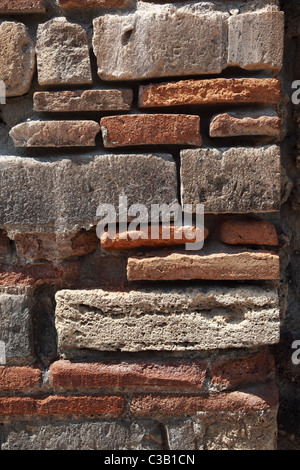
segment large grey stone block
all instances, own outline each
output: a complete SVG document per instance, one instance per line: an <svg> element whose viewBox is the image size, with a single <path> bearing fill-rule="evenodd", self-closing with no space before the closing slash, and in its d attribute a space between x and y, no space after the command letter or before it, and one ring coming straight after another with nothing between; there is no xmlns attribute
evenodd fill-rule
<svg viewBox="0 0 300 470"><path fill-rule="evenodd" d="M94 20L94 30L93 47L98 60L98 71L100 78L107 80L130 80L154 77L220 73L226 66L227 60L227 19L229 15L226 11L219 11L203 4L187 5L158 5L139 2L136 12L125 15L105 15Z"/></svg>
<svg viewBox="0 0 300 470"><path fill-rule="evenodd" d="M237 213L272 212L280 210L281 181L280 146L273 146L250 148L243 147L214 149L200 149L182 150L181 155L181 194L182 204L204 204L205 213Z"/></svg>
<svg viewBox="0 0 300 470"><path fill-rule="evenodd" d="M12 232L29 233L56 230L67 230L74 231L81 228L87 229L96 224L99 219L96 214L99 204L112 203L118 213L119 196L128 196L128 207L137 203L143 204L150 210L152 204L171 204L177 202L177 179L176 164L170 155L128 154L130 155L104 155L93 157L63 159L50 162L40 159L32 159L17 157L0 157L0 170L2 176L0 182L0 226Z"/></svg>
<svg viewBox="0 0 300 470"><path fill-rule="evenodd" d="M32 349L32 330L30 310L32 302L30 293L25 288L1 287L0 290L0 341L4 342L6 360L7 364L25 363L31 359L33 350Z"/></svg>
<svg viewBox="0 0 300 470"><path fill-rule="evenodd" d="M113 351L172 350L176 351L189 350L212 350L220 348L251 347L279 342L279 319L278 296L276 289L250 286L244 287L210 286L178 288L169 287L155 288L142 288L125 292L113 292L101 290L64 290L56 293L56 324L60 352L67 357L82 354L83 349L103 351Z"/></svg>

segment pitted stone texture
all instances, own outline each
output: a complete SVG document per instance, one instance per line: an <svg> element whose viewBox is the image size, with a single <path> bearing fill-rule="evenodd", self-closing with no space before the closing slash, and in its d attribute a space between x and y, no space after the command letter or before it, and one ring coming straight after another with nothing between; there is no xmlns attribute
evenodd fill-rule
<svg viewBox="0 0 300 470"><path fill-rule="evenodd" d="M35 51L34 46L27 29L24 24L16 22L9 22L7 21L0 24L0 42L1 46L0 53L0 80L4 81L6 89L6 96L9 97L20 96L25 94L29 91L31 84L35 68Z"/></svg>
<svg viewBox="0 0 300 470"><path fill-rule="evenodd" d="M19 124L11 129L9 134L12 138L16 147L53 147L57 148L62 147L76 147L95 146L95 139L100 130L100 125L94 121L32 121Z"/></svg>
<svg viewBox="0 0 300 470"><path fill-rule="evenodd" d="M100 290L85 290L79 291L64 290L56 293L56 324L60 353L67 357L75 357L82 354L84 349L103 351L119 351L168 350L178 351L191 350L211 350L222 348L252 347L261 345L278 343L279 339L279 319L278 296L276 289L267 287L224 287L201 286L180 288L164 287L141 288L126 292L115 292Z"/></svg>
<svg viewBox="0 0 300 470"><path fill-rule="evenodd" d="M128 259L127 274L128 280L134 281L189 280L193 279L216 280L278 280L280 277L280 270L279 257L277 254L264 251L254 251L229 248L225 246L207 245L203 250L191 252L186 251L178 252L162 251L152 252L145 255L141 255L133 256Z"/></svg>
<svg viewBox="0 0 300 470"><path fill-rule="evenodd" d="M38 92L34 94L34 110L41 112L72 112L95 111L105 111L130 110L133 98L133 93L131 89L116 90L106 90L99 90L71 91L49 92Z"/></svg>
<svg viewBox="0 0 300 470"><path fill-rule="evenodd" d="M45 0L0 0L0 14L25 14L46 13Z"/></svg>
<svg viewBox="0 0 300 470"><path fill-rule="evenodd" d="M267 114L264 112L243 112L234 113L233 112L215 115L210 124L210 137L229 137L251 135L261 135L273 137L277 137L280 136L281 128L281 120L275 111Z"/></svg>
<svg viewBox="0 0 300 470"><path fill-rule="evenodd" d="M17 233L33 233L63 230L75 231L81 228L88 229L97 224L100 218L96 216L97 209L100 204L113 204L118 216L119 196L128 196L128 207L135 203L144 204L149 212L152 204L177 204L177 178L176 165L171 155L139 154L129 154L127 155L106 155L91 157L64 159L50 162L39 159L30 159L18 157L0 157L0 169L3 176L0 180L0 194L6 194L10 196L0 201L0 225ZM27 189L20 192L20 187Z"/></svg>
<svg viewBox="0 0 300 470"><path fill-rule="evenodd" d="M284 36L284 13L280 11L271 11L259 10L257 11L231 16L228 21L229 27L228 65L241 67L248 70L274 69L275 73L281 69L283 60Z"/></svg>
<svg viewBox="0 0 300 470"><path fill-rule="evenodd" d="M227 57L227 23L228 13L209 9L200 4L179 6L173 5L158 5L139 2L136 13L124 15L105 15L94 20L94 32L93 45L95 54L98 60L98 75L105 80L134 80L155 77L219 73L226 67Z"/></svg>
<svg viewBox="0 0 300 470"><path fill-rule="evenodd" d="M219 104L278 104L280 101L280 81L277 79L266 79L248 78L234 79L219 78L215 79L195 80L181 80L177 82L170 82L141 86L139 92L139 107L143 108L160 107L207 104L212 105Z"/></svg>
<svg viewBox="0 0 300 470"><path fill-rule="evenodd" d="M82 9L94 8L103 7L101 8L109 9L125 7L131 6L133 4L133 0L59 0L59 4L61 8L65 9L84 8Z"/></svg>
<svg viewBox="0 0 300 470"><path fill-rule="evenodd" d="M26 293L24 289L2 287L0 290L0 340L5 343L6 362L9 364L27 363L32 360L33 346L30 312L31 306L31 298L29 293Z"/></svg>
<svg viewBox="0 0 300 470"><path fill-rule="evenodd" d="M135 115L109 116L101 119L101 127L104 144L105 147L110 148L122 146L149 145L181 145L202 146L202 139L200 133L200 116L180 114L181 115L165 114L137 114Z"/></svg>
<svg viewBox="0 0 300 470"><path fill-rule="evenodd" d="M160 427L156 421L146 420L124 421L126 420L96 420L98 421L66 422L42 422L11 424L5 425L5 441L2 445L2 450L156 450L163 449L163 440Z"/></svg>
<svg viewBox="0 0 300 470"><path fill-rule="evenodd" d="M182 150L181 155L181 190L182 204L204 204L206 213L236 213L271 212L280 210L281 183L280 146L273 146L250 148L208 149L198 149Z"/></svg>
<svg viewBox="0 0 300 470"><path fill-rule="evenodd" d="M83 28L76 24L70 23L63 17L61 18L55 18L43 24L39 25L37 33L37 41L36 45L37 53L37 58L38 80L40 85L61 85L84 84L92 84L91 68L87 35Z"/></svg>

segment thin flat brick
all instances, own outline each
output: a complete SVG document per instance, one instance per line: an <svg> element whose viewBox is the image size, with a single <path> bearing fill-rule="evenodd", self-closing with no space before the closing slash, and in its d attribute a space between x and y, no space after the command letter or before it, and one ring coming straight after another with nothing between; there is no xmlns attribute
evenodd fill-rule
<svg viewBox="0 0 300 470"><path fill-rule="evenodd" d="M107 231L102 235L100 240L102 248L109 250L116 250L133 249L143 247L161 247L181 245L194 242L197 240L199 242L207 238L209 231L205 228L193 226L185 226L187 227L173 225L167 226L160 225L158 229L158 238L156 239L152 238L151 231L151 226L137 230L133 230L116 234L116 237L112 238Z"/></svg>
<svg viewBox="0 0 300 470"><path fill-rule="evenodd" d="M105 117L101 119L101 127L104 144L106 148L124 146L147 145L169 145L173 144L201 146L202 140L200 133L200 116L163 114L148 114L142 115L138 114L136 115L129 115Z"/></svg>
<svg viewBox="0 0 300 470"><path fill-rule="evenodd" d="M205 361L194 360L174 359L175 360L155 361L111 361L88 363L74 363L64 360L58 361L50 366L50 373L52 385L56 388L61 387L68 389L81 388L126 387L132 388L143 387L173 389L202 390L206 372L207 365Z"/></svg>
<svg viewBox="0 0 300 470"><path fill-rule="evenodd" d="M0 14L11 14L9 15L18 14L25 14L46 13L45 0L0 0Z"/></svg>
<svg viewBox="0 0 300 470"><path fill-rule="evenodd" d="M257 346L277 343L279 339L279 314L277 290L273 288L248 286L228 287L215 284L211 285L177 288L164 285L159 287L138 288L134 290L117 292L100 289L92 290L63 290L56 293L56 326L60 353L67 359L81 357L83 349L98 351L129 351L133 352L149 350L159 351L164 350L175 351L208 350Z"/></svg>
<svg viewBox="0 0 300 470"><path fill-rule="evenodd" d="M94 146L96 145L95 140L96 136L100 131L100 125L94 121L32 121L22 123L12 128L9 134L12 138L16 147L53 147L57 148L62 147L77 147Z"/></svg>
<svg viewBox="0 0 300 470"><path fill-rule="evenodd" d="M40 112L74 112L97 111L107 111L130 110L133 98L133 91L129 89L101 90L69 91L45 92L36 92L33 98L34 110Z"/></svg>
<svg viewBox="0 0 300 470"><path fill-rule="evenodd" d="M267 220L250 218L245 218L239 219L235 218L231 218L220 223L219 232L219 238L224 243L232 245L246 244L261 245L269 245L274 246L278 245L278 239L275 227L269 222Z"/></svg>
<svg viewBox="0 0 300 470"><path fill-rule="evenodd" d="M264 350L251 356L247 356L243 358L235 358L224 360L220 360L213 364L210 369L210 374L211 384L219 390L232 389L254 383L263 382L269 374L274 374L275 370L275 364L273 356L268 349L264 349Z"/></svg>
<svg viewBox="0 0 300 470"><path fill-rule="evenodd" d="M133 415L142 417L149 416L178 416L195 415L200 412L234 412L238 411L246 413L253 411L265 411L278 406L278 391L275 382L271 382L271 384L266 383L253 389L248 392L241 392L237 391L233 392L212 394L207 396L165 394L135 394L132 398L130 406L130 410Z"/></svg>
<svg viewBox="0 0 300 470"><path fill-rule="evenodd" d="M264 79L250 78L232 79L219 78L215 79L193 80L183 80L176 82L169 82L157 84L152 84L140 87L139 96L139 107L143 108L194 105L235 104L278 104L280 101L280 81L277 79Z"/></svg>
<svg viewBox="0 0 300 470"><path fill-rule="evenodd" d="M26 265L13 266L9 265L0 265L0 280L1 286L26 286L49 285L55 285L64 287L76 285L79 275L79 263L75 261L73 262L67 262L55 265L49 263L45 263Z"/></svg>
<svg viewBox="0 0 300 470"><path fill-rule="evenodd" d="M0 416L49 415L75 415L79 416L94 415L102 415L116 417L121 415L124 411L125 401L122 396L108 395L100 396L50 396L46 398L22 397L0 397Z"/></svg>
<svg viewBox="0 0 300 470"><path fill-rule="evenodd" d="M0 53L0 80L4 81L6 92L6 97L10 97L21 96L25 94L29 91L35 70L35 50L34 45L27 28L23 23L17 22L4 21L0 25L0 42L1 46Z"/></svg>
<svg viewBox="0 0 300 470"><path fill-rule="evenodd" d="M131 0L59 0L59 4L62 9L68 9L81 8L85 9L103 7L101 8L109 9L125 7L132 5L133 1Z"/></svg>
<svg viewBox="0 0 300 470"><path fill-rule="evenodd" d="M133 256L129 257L127 268L127 280L134 281L149 280L153 281L164 280L190 280L194 279L209 280L278 280L280 277L280 262L277 254L264 251L240 249L232 250L228 249L224 246L209 247L197 252L178 252L164 251Z"/></svg>
<svg viewBox="0 0 300 470"><path fill-rule="evenodd" d="M260 135L274 137L278 137L281 132L281 120L277 115L273 116L269 116L262 113L260 116L256 116L256 113L248 113L225 113L214 116L210 124L210 129L209 133L211 137L224 137L247 136L256 136Z"/></svg>
<svg viewBox="0 0 300 470"><path fill-rule="evenodd" d="M195 211L195 204L204 204L205 213L243 213L274 212L279 211L281 200L281 167L280 146L272 145L273 146L246 148L248 147L239 147L215 149L190 149L181 151L181 192L182 204L192 204Z"/></svg>
<svg viewBox="0 0 300 470"><path fill-rule="evenodd" d="M71 85L92 84L92 77L87 33L80 25L68 22L65 17L58 17L38 26L36 43L37 61L38 81L40 85Z"/></svg>
<svg viewBox="0 0 300 470"><path fill-rule="evenodd" d="M0 391L25 391L23 390L33 391L39 388L41 380L41 370L30 367L23 366L25 367L0 367Z"/></svg>

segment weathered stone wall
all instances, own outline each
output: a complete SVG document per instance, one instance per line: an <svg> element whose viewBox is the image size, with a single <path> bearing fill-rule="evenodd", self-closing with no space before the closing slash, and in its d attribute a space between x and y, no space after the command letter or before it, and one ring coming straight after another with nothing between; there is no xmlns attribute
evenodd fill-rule
<svg viewBox="0 0 300 470"><path fill-rule="evenodd" d="M297 137L299 106L291 104L292 82L300 78L298 10L297 2L270 0L222 0L178 2L119 0L0 0L0 78L6 86L6 104L0 104L0 341L6 352L0 366L0 449L224 450L228 449L273 450L278 446L296 447L300 431L298 405L299 366L292 363L292 342L300 337L298 312L299 192ZM182 225L172 225L169 236L164 235L168 213L161 214L158 239L151 239L150 219L144 213L141 226L131 223L135 213L124 217L118 197L127 197L127 205L143 204L148 215L152 205L189 205L194 216L190 232L204 243L204 248L190 251ZM116 236L98 234L99 204L115 205L119 231ZM205 205L204 231L197 226L197 203Z"/></svg>

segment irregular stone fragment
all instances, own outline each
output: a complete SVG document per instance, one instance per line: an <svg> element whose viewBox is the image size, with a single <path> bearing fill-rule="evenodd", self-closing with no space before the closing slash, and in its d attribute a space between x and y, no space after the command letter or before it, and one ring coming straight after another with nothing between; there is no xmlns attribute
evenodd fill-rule
<svg viewBox="0 0 300 470"><path fill-rule="evenodd" d="M5 426L5 441L2 445L2 450L77 450L152 450L163 449L163 441L160 427L156 421L146 420L134 420L130 421L126 420L107 419L105 420L94 420L75 422L56 421L46 422L35 422L11 423Z"/></svg>
<svg viewBox="0 0 300 470"><path fill-rule="evenodd" d="M146 85L140 87L139 96L139 107L144 108L208 104L249 104L262 103L269 104L278 104L280 100L280 81L276 79L264 79L250 78L234 79L216 78L218 79L192 80L183 80L176 82Z"/></svg>
<svg viewBox="0 0 300 470"><path fill-rule="evenodd" d="M6 21L0 24L0 42L1 46L0 53L0 78L5 84L7 97L11 97L24 95L29 91L31 84L35 68L35 49L26 26L22 23Z"/></svg>
<svg viewBox="0 0 300 470"><path fill-rule="evenodd" d="M210 137L229 137L251 135L261 135L273 137L279 137L281 130L281 120L274 111L273 116L267 115L264 113L247 112L243 113L225 113L214 116L210 124Z"/></svg>
<svg viewBox="0 0 300 470"><path fill-rule="evenodd" d="M248 70L258 70L272 68L276 73L281 69L283 60L284 38L284 12L272 10L267 11L261 10L230 16L228 22L229 26L228 65L233 66L239 66Z"/></svg>
<svg viewBox="0 0 300 470"><path fill-rule="evenodd" d="M204 204L205 213L231 213L271 212L280 210L281 186L281 175L280 146L273 146L250 148L245 147L224 149L191 149L181 151L181 190L182 204Z"/></svg>
<svg viewBox="0 0 300 470"><path fill-rule="evenodd" d="M207 10L199 5L195 8L191 5L158 5L139 2L136 12L125 15L104 15L94 20L94 35L93 42L94 52L98 61L98 75L105 80L134 80L155 77L220 73L227 65L227 23L228 13L214 10Z"/></svg>
<svg viewBox="0 0 300 470"><path fill-rule="evenodd" d="M146 114L144 115L139 114L135 115L111 116L101 118L101 127L104 144L104 146L108 148L112 147L142 145L169 145L173 144L201 146L202 140L200 133L200 120L199 116L187 115L157 114Z"/></svg>
<svg viewBox="0 0 300 470"><path fill-rule="evenodd" d="M76 24L70 23L63 17L59 17L39 25L37 33L37 58L38 80L40 85L53 85L92 84L91 68L87 35L83 28Z"/></svg>
<svg viewBox="0 0 300 470"><path fill-rule="evenodd" d="M61 8L65 9L82 8L95 8L102 7L106 9L110 9L124 7L131 6L133 2L132 0L59 0L59 4Z"/></svg>
<svg viewBox="0 0 300 470"><path fill-rule="evenodd" d="M260 219L248 218L236 219L231 218L222 222L219 229L220 240L225 243L230 245L243 244L266 245L278 245L278 239L275 227L271 223L266 220Z"/></svg>
<svg viewBox="0 0 300 470"><path fill-rule="evenodd" d="M128 280L132 281L149 280L153 281L162 280L188 280L195 279L218 280L278 280L280 277L279 255L265 251L235 250L229 249L224 246L219 247L213 246L210 246L198 252L178 252L162 251L145 255L133 256L128 259L127 274Z"/></svg>
<svg viewBox="0 0 300 470"><path fill-rule="evenodd" d="M9 134L12 138L16 147L77 147L94 146L96 145L95 140L96 136L100 131L100 125L94 121L31 121L19 124L11 129Z"/></svg>
<svg viewBox="0 0 300 470"><path fill-rule="evenodd" d="M158 237L154 238L151 234L151 226L137 230L133 230L116 234L116 238L112 238L108 232L105 232L100 239L102 248L110 250L117 250L132 249L142 247L159 247L181 245L198 241L199 242L205 239L209 233L207 229L201 227L191 226L178 226L171 225L167 226L159 226L158 231Z"/></svg>
<svg viewBox="0 0 300 470"><path fill-rule="evenodd" d="M107 111L130 110L133 97L133 91L129 89L101 90L69 91L47 92L39 92L35 93L33 98L34 104L34 110L40 112L74 112L97 111Z"/></svg>
<svg viewBox="0 0 300 470"><path fill-rule="evenodd" d="M30 233L68 231L73 232L80 229L89 229L99 222L97 211L100 204L111 204L116 212L116 218L119 218L119 198L127 196L128 208L133 204L143 204L149 212L152 204L165 205L172 205L177 203L177 174L175 160L169 155L141 154L130 154L128 155L102 155L94 157L77 157L60 159L56 161L46 161L37 158L33 159L5 156L0 158L0 171L3 176L0 180L0 194L11 196L0 199L0 227L4 227L11 232L20 233ZM20 191L20 185L27 190Z"/></svg>
<svg viewBox="0 0 300 470"><path fill-rule="evenodd" d="M27 363L32 360L33 346L31 319L31 306L32 302L29 290L20 288L6 287L0 287L0 340L4 342L5 346L5 352L7 364Z"/></svg>
<svg viewBox="0 0 300 470"><path fill-rule="evenodd" d="M25 14L46 13L45 0L0 0L0 14Z"/></svg>
<svg viewBox="0 0 300 470"><path fill-rule="evenodd" d="M100 290L64 290L56 293L56 324L60 352L67 358L82 356L84 349L102 351L185 350L212 350L222 348L243 348L275 343L279 342L279 318L278 295L276 289L269 287L241 286L235 287L206 285L180 288L160 285L159 287L139 288L131 291L119 292Z"/></svg>

